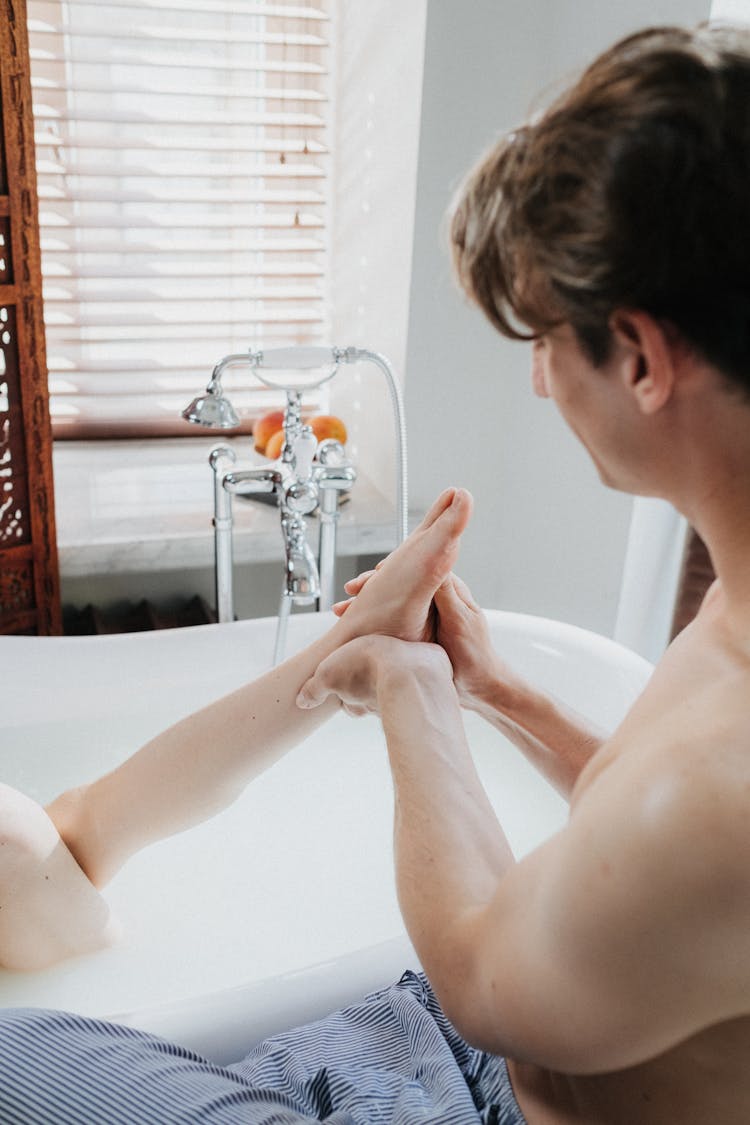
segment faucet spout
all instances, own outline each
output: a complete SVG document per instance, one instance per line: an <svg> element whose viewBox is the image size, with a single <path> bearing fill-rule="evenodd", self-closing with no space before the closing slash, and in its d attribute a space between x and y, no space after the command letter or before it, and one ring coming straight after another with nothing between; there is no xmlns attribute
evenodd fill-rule
<svg viewBox="0 0 750 1125"><path fill-rule="evenodd" d="M284 597L290 599L294 605L310 605L315 603L320 595L320 582L317 564L307 539L304 520L296 514L282 516L281 522L285 548L285 576Z"/></svg>

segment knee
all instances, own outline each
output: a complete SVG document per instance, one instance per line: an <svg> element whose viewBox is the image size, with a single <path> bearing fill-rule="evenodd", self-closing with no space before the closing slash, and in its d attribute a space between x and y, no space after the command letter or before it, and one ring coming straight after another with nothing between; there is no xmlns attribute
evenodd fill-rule
<svg viewBox="0 0 750 1125"><path fill-rule="evenodd" d="M11 970L35 970L45 968L67 957L104 948L117 940L119 932L106 902L84 874L62 841L53 823L38 803L7 786L0 784L0 895L3 901L0 916L0 965Z"/></svg>
<svg viewBox="0 0 750 1125"><path fill-rule="evenodd" d="M7 785L0 783L0 844L2 848L0 863L10 874L17 865L32 859L40 861L59 840L59 835L42 808L36 801Z"/></svg>

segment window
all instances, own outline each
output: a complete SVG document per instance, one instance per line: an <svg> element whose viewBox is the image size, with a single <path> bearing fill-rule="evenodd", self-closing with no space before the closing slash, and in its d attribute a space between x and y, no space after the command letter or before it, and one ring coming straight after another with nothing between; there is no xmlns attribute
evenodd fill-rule
<svg viewBox="0 0 750 1125"><path fill-rule="evenodd" d="M180 410L206 383L214 365L223 355L252 347L323 343L327 336L328 2L289 5L229 0L28 0L47 349L55 437L196 434L180 417ZM273 393L229 372L225 386L246 420L271 405Z"/></svg>

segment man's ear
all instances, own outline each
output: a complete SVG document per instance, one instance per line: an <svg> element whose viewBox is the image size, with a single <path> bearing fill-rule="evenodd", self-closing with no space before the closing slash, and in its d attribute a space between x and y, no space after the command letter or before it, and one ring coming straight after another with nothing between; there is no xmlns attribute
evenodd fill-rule
<svg viewBox="0 0 750 1125"><path fill-rule="evenodd" d="M620 309L611 315L609 322L619 360L620 375L631 390L639 410L646 415L656 413L669 401L675 385L675 343L668 327L644 311Z"/></svg>

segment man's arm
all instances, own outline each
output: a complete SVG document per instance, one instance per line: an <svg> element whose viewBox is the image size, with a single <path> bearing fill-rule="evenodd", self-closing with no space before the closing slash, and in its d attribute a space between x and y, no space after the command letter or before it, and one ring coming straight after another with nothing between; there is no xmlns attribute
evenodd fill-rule
<svg viewBox="0 0 750 1125"><path fill-rule="evenodd" d="M488 907L477 911L458 932L458 957L468 964L469 989L459 996L447 980L449 1013L469 1040L492 1051L568 1073L593 1074L623 1069L657 1057L708 1027L744 1014L750 1001L750 959L744 937L749 923L747 871L734 841L728 849L728 833L738 830L742 819L711 786L687 777L678 747L657 764L630 747L579 795L567 827L507 872Z"/></svg>
<svg viewBox="0 0 750 1125"><path fill-rule="evenodd" d="M435 601L438 618L436 639L446 649L454 669L454 677L462 706L477 712L510 739L563 796L569 798L581 771L604 742L604 733L560 701L540 691L516 674L499 658L492 645L486 619L463 581L452 573L436 592Z"/></svg>
<svg viewBox="0 0 750 1125"><path fill-rule="evenodd" d="M298 695L298 706L307 710L329 705L331 696L381 716L394 781L396 867L399 899L409 933L432 981L463 971L464 966L453 957L453 932L467 911L489 906L503 876L516 862L477 774L465 737L461 711L448 659L442 647L434 644L408 644L392 638L368 636L341 648L320 665Z"/></svg>
<svg viewBox="0 0 750 1125"><path fill-rule="evenodd" d="M390 639L364 638L331 655L301 692L300 705L313 707L333 694L381 712L395 787L397 880L400 904L410 936L447 1015L472 1045L571 1073L594 1073L631 1066L670 1048L707 1025L747 1009L750 974L745 942L742 946L743 970L737 970L738 910L748 924L748 876L740 861L733 865L712 854L720 845L721 800L709 801L717 832L709 841L705 787L696 787L669 756L656 770L649 754L628 753L607 768L579 795L568 827L520 862L515 861L478 778L466 744L448 662L435 659L433 646L406 646ZM700 848L695 841L695 823L702 824Z"/></svg>
<svg viewBox="0 0 750 1125"><path fill-rule="evenodd" d="M605 741L604 733L558 699L539 690L529 683L504 671L487 678L482 695L462 699L463 706L478 713L513 743L539 772L543 774L564 798L570 799L581 772Z"/></svg>
<svg viewBox="0 0 750 1125"><path fill-rule="evenodd" d="M435 592L436 617L434 638L445 649L453 667L454 681L462 707L478 713L512 742L564 797L569 798L581 772L606 739L604 732L559 700L539 690L516 674L499 658L492 645L486 619L463 581L451 573ZM338 604L333 609L342 616L349 613L376 574L377 570L363 573L345 585L352 600Z"/></svg>

